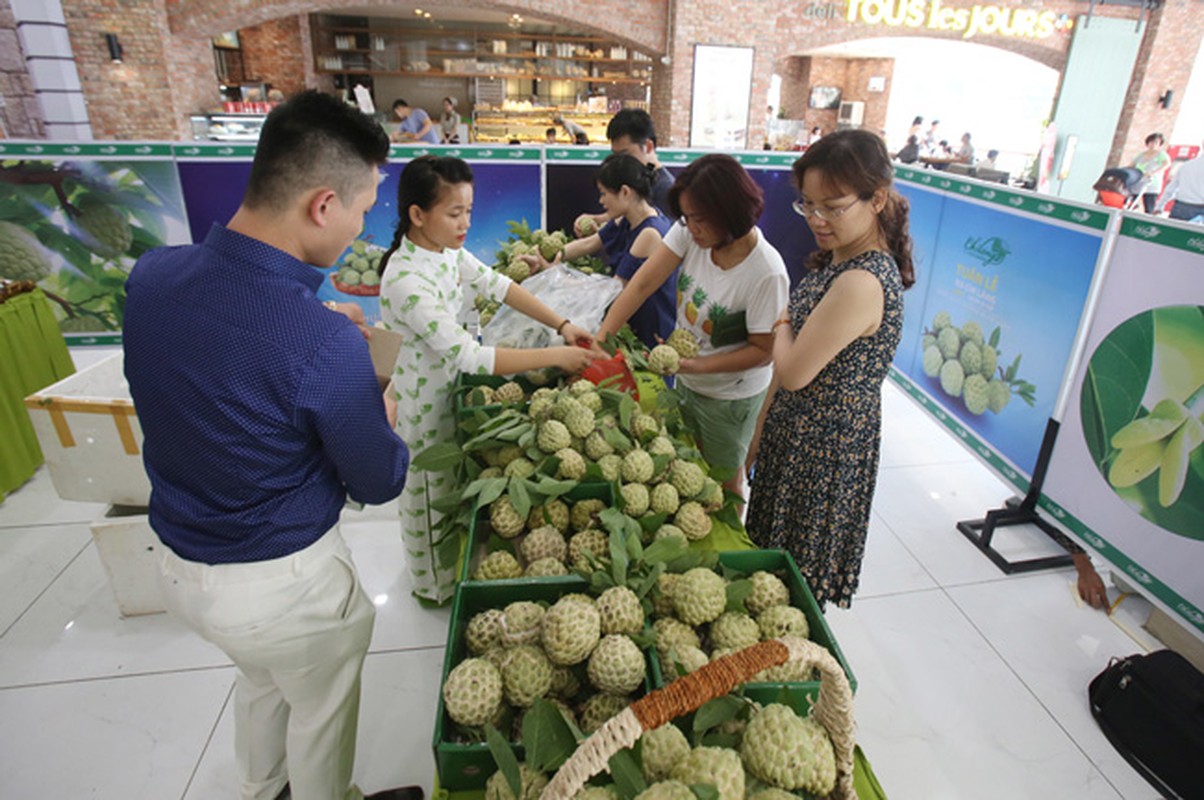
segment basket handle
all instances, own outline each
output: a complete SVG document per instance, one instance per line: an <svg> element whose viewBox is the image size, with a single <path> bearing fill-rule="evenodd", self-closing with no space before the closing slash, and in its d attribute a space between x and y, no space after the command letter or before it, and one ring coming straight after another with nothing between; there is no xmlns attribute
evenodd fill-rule
<svg viewBox="0 0 1204 800"><path fill-rule="evenodd" d="M655 729L677 717L698 709L707 702L726 694L764 670L792 660L820 669L822 685L812 713L830 734L836 755L837 785L831 798L856 798L852 783L853 766L852 695L846 676L838 663L824 647L794 636L762 642L716 660L658 690L651 692L605 723L588 738L561 767L541 795L541 800L571 800L592 776L606 769L610 758L621 750L632 747L644 731Z"/></svg>

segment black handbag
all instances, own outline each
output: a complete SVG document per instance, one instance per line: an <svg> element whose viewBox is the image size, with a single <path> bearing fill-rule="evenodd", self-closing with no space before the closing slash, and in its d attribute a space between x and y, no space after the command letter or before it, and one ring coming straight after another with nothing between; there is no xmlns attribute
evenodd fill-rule
<svg viewBox="0 0 1204 800"><path fill-rule="evenodd" d="M1106 669L1094 678L1088 687L1091 711L1104 734L1125 759L1164 797L1173 800L1204 800L1204 675L1175 651L1161 650L1153 653L1112 660Z"/></svg>

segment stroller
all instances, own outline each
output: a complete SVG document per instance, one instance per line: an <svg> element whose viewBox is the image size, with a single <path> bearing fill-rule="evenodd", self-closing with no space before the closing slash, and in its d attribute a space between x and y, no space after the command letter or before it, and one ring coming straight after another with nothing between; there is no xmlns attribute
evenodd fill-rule
<svg viewBox="0 0 1204 800"><path fill-rule="evenodd" d="M1141 194L1145 175L1136 167L1119 167L1105 170L1092 187L1096 194L1096 203L1106 206L1126 210L1141 210Z"/></svg>

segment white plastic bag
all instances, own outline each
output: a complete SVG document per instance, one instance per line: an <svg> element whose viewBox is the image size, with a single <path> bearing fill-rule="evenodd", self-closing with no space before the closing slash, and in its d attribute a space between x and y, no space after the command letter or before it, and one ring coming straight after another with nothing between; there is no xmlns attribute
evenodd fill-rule
<svg viewBox="0 0 1204 800"><path fill-rule="evenodd" d="M560 263L523 281L522 286L551 308L577 325L591 332L599 327L609 306L622 291L623 285L619 279L600 275L588 275ZM503 306L481 331L482 342L487 346L514 348L534 348L563 344L554 330L507 306Z"/></svg>

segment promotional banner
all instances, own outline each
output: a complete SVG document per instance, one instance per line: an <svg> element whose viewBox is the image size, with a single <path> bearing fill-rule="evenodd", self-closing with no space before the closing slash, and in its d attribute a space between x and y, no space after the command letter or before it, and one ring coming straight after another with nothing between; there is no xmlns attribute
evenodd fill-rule
<svg viewBox="0 0 1204 800"><path fill-rule="evenodd" d="M902 180L896 180L895 189L909 202L909 229L912 239L912 255L917 283L903 293L904 311L902 335L894 360L895 365L910 365L919 354L925 318L925 302L933 273L932 266L940 227L941 215L946 196L938 190Z"/></svg>
<svg viewBox="0 0 1204 800"><path fill-rule="evenodd" d="M538 223L540 212L540 148L394 146L378 187L378 200L366 216L363 232L331 268L320 270L326 277L318 293L319 299L359 303L369 324L379 321L380 259L395 237L398 216L396 206L399 175L410 159L428 153L462 158L471 165L474 175L474 197L472 223L465 246L485 263L492 264L499 246L509 238L508 221L526 219ZM213 223L226 223L241 202L254 152L254 146L186 145L175 147L190 226L195 241L200 241Z"/></svg>
<svg viewBox="0 0 1204 800"><path fill-rule="evenodd" d="M991 184L947 178L937 173L900 169L900 177L944 192L936 224L927 215L939 207L928 198L917 203L911 218L925 248L937 230L922 297L907 292L907 336L895 357L896 381L927 406L941 422L974 447L979 455L1019 489L1026 489L1070 359L1083 308L1100 255L1108 214L1092 209L1011 192Z"/></svg>
<svg viewBox="0 0 1204 800"><path fill-rule="evenodd" d="M137 257L153 247L189 242L179 181L168 144L50 143L0 143L0 278L35 281L51 301L63 332L71 344L116 344L123 321L126 279Z"/></svg>
<svg viewBox="0 0 1204 800"><path fill-rule="evenodd" d="M1204 637L1204 437L1204 228L1143 217L1124 217L1086 338L1084 355L1071 381L1067 404L1040 499L1042 508Z"/></svg>

